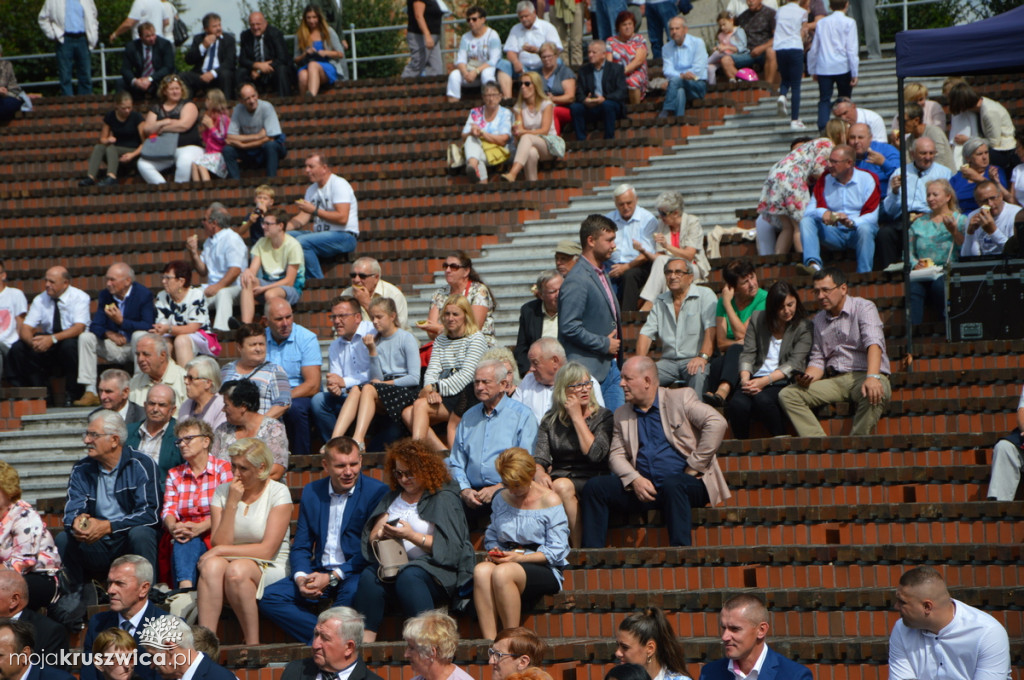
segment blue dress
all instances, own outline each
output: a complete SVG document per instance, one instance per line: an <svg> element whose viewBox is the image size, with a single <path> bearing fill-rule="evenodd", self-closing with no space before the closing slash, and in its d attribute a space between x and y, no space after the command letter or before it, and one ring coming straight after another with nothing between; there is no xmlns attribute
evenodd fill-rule
<svg viewBox="0 0 1024 680"><path fill-rule="evenodd" d="M976 184L970 181L964 176L962 172L957 172L949 181L956 195L959 204L960 210L965 215L975 210L979 207L974 197L974 191ZM1008 187L1004 170L995 166L991 166L984 172L987 179L989 171L993 168L997 169L1001 187Z"/></svg>
<svg viewBox="0 0 1024 680"><path fill-rule="evenodd" d="M311 57L310 61L315 61L319 63L324 72L329 83L332 84L337 81L337 71L334 65L328 60L318 54ZM324 49L324 44L322 40L313 41L313 48L318 51ZM308 62L297 70L300 72L309 67Z"/></svg>

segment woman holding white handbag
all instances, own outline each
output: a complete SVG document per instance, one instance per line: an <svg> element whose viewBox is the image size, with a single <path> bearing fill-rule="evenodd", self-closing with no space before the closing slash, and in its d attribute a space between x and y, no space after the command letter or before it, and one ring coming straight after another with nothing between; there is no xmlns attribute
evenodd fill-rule
<svg viewBox="0 0 1024 680"><path fill-rule="evenodd" d="M926 200L931 212L918 218L910 225L910 258L914 268L910 283L910 304L911 324L918 325L923 321L925 301L938 310L940 319L945 316L945 294L943 277L941 269L956 259L964 240L967 220L960 211L955 192L948 180L938 179L926 183Z"/></svg>

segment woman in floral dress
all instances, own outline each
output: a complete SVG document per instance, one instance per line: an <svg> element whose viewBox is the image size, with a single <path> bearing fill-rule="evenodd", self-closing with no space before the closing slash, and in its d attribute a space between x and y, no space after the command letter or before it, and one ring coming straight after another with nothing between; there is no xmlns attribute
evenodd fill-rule
<svg viewBox="0 0 1024 680"><path fill-rule="evenodd" d="M150 332L165 336L170 340L175 361L180 365L185 365L197 354L216 356L220 354L220 347L215 337L209 331L209 316L202 287L188 285L192 278L192 267L183 260L169 262L163 269L162 280L164 290L157 294L155 302L156 320Z"/></svg>

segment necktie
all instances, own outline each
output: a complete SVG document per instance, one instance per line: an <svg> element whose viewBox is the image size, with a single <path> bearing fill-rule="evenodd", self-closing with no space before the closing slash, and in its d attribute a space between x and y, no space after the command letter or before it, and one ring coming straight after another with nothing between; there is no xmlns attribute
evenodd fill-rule
<svg viewBox="0 0 1024 680"><path fill-rule="evenodd" d="M144 64L142 73L142 77L148 78L152 76L154 71L152 59L152 52L150 46L144 46Z"/></svg>
<svg viewBox="0 0 1024 680"><path fill-rule="evenodd" d="M129 620L125 620L120 624L120 628L126 632L131 633L132 624Z"/></svg>
<svg viewBox="0 0 1024 680"><path fill-rule="evenodd" d="M51 334L57 334L63 330L60 310L59 307L59 300L54 300L54 307Z"/></svg>
<svg viewBox="0 0 1024 680"><path fill-rule="evenodd" d="M214 63L218 41L216 41L208 48L208 55L206 67L204 70L207 72L214 70Z"/></svg>
<svg viewBox="0 0 1024 680"><path fill-rule="evenodd" d="M255 57L254 61L259 62L263 62L262 37L256 39L255 46Z"/></svg>

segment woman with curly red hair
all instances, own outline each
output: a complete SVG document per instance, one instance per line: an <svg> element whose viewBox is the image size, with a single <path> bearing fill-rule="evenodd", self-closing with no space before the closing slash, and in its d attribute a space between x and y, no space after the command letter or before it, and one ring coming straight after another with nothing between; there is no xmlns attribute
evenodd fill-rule
<svg viewBox="0 0 1024 680"><path fill-rule="evenodd" d="M353 607L366 616L363 642L374 642L385 611L396 599L407 618L438 607L448 600L471 579L474 566L474 555L457 485L452 479L442 457L424 440L403 439L388 447L383 476L391 488L374 509L363 531L362 552L371 565L362 572ZM394 579L385 581L379 578L372 542L393 539L401 542L409 559Z"/></svg>

